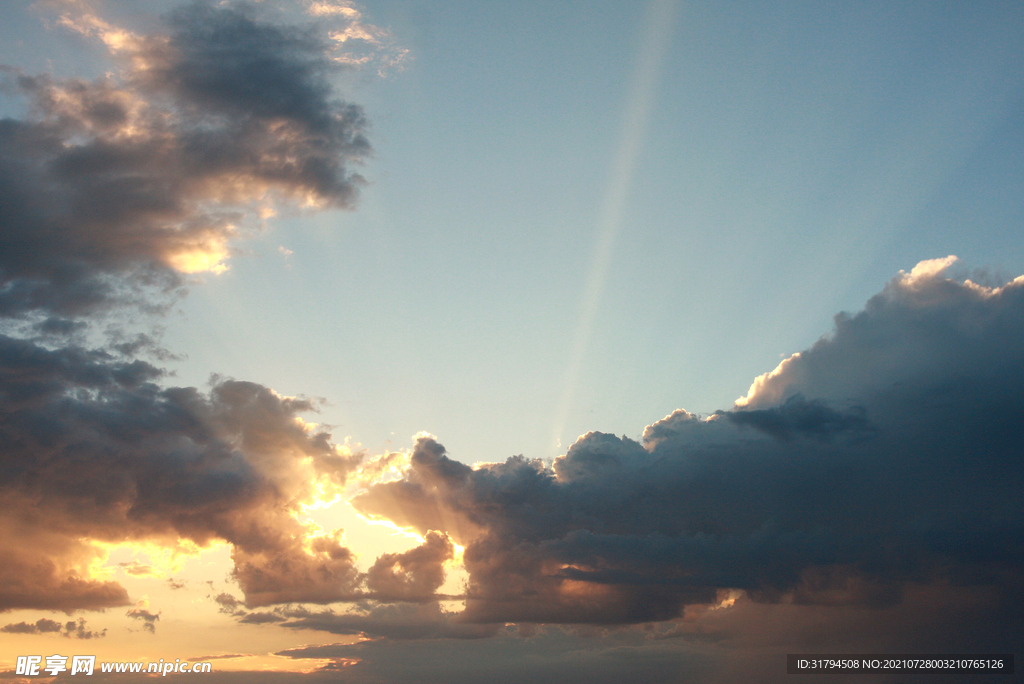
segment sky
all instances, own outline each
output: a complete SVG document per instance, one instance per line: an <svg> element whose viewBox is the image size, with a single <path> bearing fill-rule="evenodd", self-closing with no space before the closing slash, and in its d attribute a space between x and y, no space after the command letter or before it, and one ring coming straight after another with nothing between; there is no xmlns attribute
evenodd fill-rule
<svg viewBox="0 0 1024 684"><path fill-rule="evenodd" d="M1018 3L533 3L310 0L211 3L49 0L10 3L0 29L0 674L17 682L19 656L95 655L98 661L210 661L213 681L695 681L784 681L786 653L1014 653L1024 632L1024 276L1024 8Z"/></svg>

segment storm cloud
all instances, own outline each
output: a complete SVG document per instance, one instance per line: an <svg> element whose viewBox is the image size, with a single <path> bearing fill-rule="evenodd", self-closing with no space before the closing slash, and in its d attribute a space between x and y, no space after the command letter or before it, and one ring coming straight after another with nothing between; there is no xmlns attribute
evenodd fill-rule
<svg viewBox="0 0 1024 684"><path fill-rule="evenodd" d="M30 106L27 117L0 121L0 317L33 315L51 319L50 328L69 327L69 318L130 302L147 304L182 285L181 273L224 269L232 240L255 226L253 216L269 216L279 209L352 207L362 178L350 170L369 154L365 117L360 107L342 101L333 92L329 75L338 65L329 58L330 41L313 27L284 26L263 22L251 7L243 5L212 6L196 3L171 12L158 32L135 34L89 14L62 15L60 24L103 42L120 69L92 81L28 75L8 67L2 72L9 87L23 94Z"/></svg>
<svg viewBox="0 0 1024 684"><path fill-rule="evenodd" d="M466 547L464 558L469 577L465 622L629 624L679 619L687 606L713 605L730 589L754 603L883 610L904 604L907 594L942 584L955 592L985 591L1020 609L1023 605L1024 507L1021 459L1024 455L1024 277L996 289L944 277L951 258L926 262L894 279L856 315L839 314L833 332L755 381L733 409L702 418L681 410L647 427L641 441L595 432L584 435L550 467L519 457L473 468L453 460L434 438L420 437L403 480L374 485L352 502L360 511L420 530L445 530ZM1013 611L999 610L1000 620L1014 622Z"/></svg>

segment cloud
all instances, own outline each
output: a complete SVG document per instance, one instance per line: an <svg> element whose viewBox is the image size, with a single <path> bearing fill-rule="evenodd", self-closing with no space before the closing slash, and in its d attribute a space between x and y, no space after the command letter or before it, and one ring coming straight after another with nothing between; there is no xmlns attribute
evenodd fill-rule
<svg viewBox="0 0 1024 684"><path fill-rule="evenodd" d="M636 679L647 682L706 681L707 657L691 649L680 649L679 644L650 639L640 630L595 630L594 634L580 635L580 630L548 628L537 633L537 638L523 638L514 627L496 627L490 639L464 639L404 640L376 639L350 644L326 644L288 649L275 654L295 659L310 659L316 662L358 660L359 664L346 672L346 681L367 682L377 681L468 682L490 681L501 682L539 681L552 682L618 682Z"/></svg>
<svg viewBox="0 0 1024 684"><path fill-rule="evenodd" d="M826 441L841 435L854 435L866 432L870 429L870 423L865 419L863 407L854 407L844 412L833 409L821 400L808 401L800 393L788 397L781 406L762 409L755 409L721 413L729 420L736 424L753 427L769 435L782 440L789 440L799 436L811 437Z"/></svg>
<svg viewBox="0 0 1024 684"><path fill-rule="evenodd" d="M77 2L62 4L58 25L103 44L116 68L93 80L31 75L3 66L4 87L28 101L25 117L0 119L0 326L0 474L0 609L99 610L132 604L123 586L92 573L106 558L101 544L140 541L176 546L185 540L200 548L221 540L231 545L232 575L244 598L219 595L220 610L251 622L264 618L241 609L301 602L324 604L347 600L433 600L455 549L446 534L431 533L422 547L383 558L362 574L338 530L326 534L297 520L304 505L339 494L360 458L300 418L317 407L305 398L285 397L258 383L213 377L209 390L164 386L165 371L133 357L176 358L154 336L107 328L108 349L85 346L102 316L131 305L157 315L182 291L186 274L226 269L233 243L279 212L352 208L363 179L353 171L370 153L363 110L338 98L331 80L348 60L353 41L379 51L382 70L396 54L387 32L364 22L358 10L341 2L308 4L316 22L296 27L269 22L257 7L241 3L195 3L173 10L150 32L121 28ZM154 567L134 561L120 565L129 576L154 577ZM156 616L138 605L127 612L152 632Z"/></svg>
<svg viewBox="0 0 1024 684"><path fill-rule="evenodd" d="M129 562L124 562L117 564L123 568L125 573L134 576L156 576L158 573L155 568L149 565L140 563L137 561L133 561Z"/></svg>
<svg viewBox="0 0 1024 684"><path fill-rule="evenodd" d="M109 352L76 345L95 315L129 303L153 311L183 284L182 274L224 269L232 240L256 224L248 217L272 215L278 208L351 208L361 178L349 170L369 153L362 110L337 98L332 89L331 41L315 26L284 26L266 22L248 5L194 3L170 12L156 32L137 33L118 27L74 3L61 16L60 25L101 41L121 69L91 81L27 75L6 68L4 75L31 103L27 118L0 120L0 317L29 323L32 340L0 335L0 499L4 504L0 580L0 608L98 609L129 604L125 589L115 582L91 579L90 566L102 557L91 541L231 542L235 576L251 606L296 600L324 602L347 597L358 578L352 555L333 537L307 543L307 531L292 514L320 488L335 491L359 458L333 446L328 434L311 429L298 416L315 408L309 401L281 396L256 383L216 378L208 395L193 388L162 387L163 370L131 357L143 351L162 360L173 357L150 336L114 333ZM154 569L134 562L123 567L129 575L152 576Z"/></svg>
<svg viewBox="0 0 1024 684"><path fill-rule="evenodd" d="M324 534L297 521L303 505L337 494L360 459L300 418L316 406L304 398L284 397L257 383L214 377L209 390L163 386L165 371L132 357L143 352L162 361L174 357L151 335L108 329L108 350L87 348L91 322L128 304L156 314L182 289L185 274L224 270L234 241L281 211L353 207L362 178L351 170L370 154L363 110L337 97L331 80L347 59L338 46L354 40L390 55L388 32L363 22L358 10L341 2L308 5L317 22L295 27L266 21L257 7L240 3L193 3L169 12L155 31L141 32L117 26L80 3L63 4L58 24L104 45L117 68L93 80L28 75L3 66L4 86L28 100L28 115L0 121L0 318L0 379L0 608L100 609L131 604L123 586L91 573L106 556L96 542L231 543L232 573L245 598L220 608L241 618L247 608L296 602L325 603L359 598L428 601L444 579L444 564L454 553L447 535L434 534L421 549L388 556L364 575L338 531ZM153 567L133 561L121 566L130 576L155 576ZM154 622L137 606L128 612L152 630Z"/></svg>
<svg viewBox="0 0 1024 684"><path fill-rule="evenodd" d="M211 660L226 659L235 659L252 657L257 654L225 653L227 654L207 654L190 658L189 661L194 662L203 662Z"/></svg>
<svg viewBox="0 0 1024 684"><path fill-rule="evenodd" d="M23 622L5 625L0 631L7 633L34 634L39 634L56 632L60 632L62 628L61 623L44 618L40 618L35 624L30 624Z"/></svg>
<svg viewBox="0 0 1024 684"><path fill-rule="evenodd" d="M86 609L100 609L130 604L125 588L116 582L88 578L88 567L101 556L98 551L71 535L48 529L41 520L31 520L33 509L24 502L22 493L11 496L0 495L6 505L16 506L0 516L0 611L24 608L70 612ZM13 458L5 448L4 467L10 469ZM29 520L18 519L27 515Z"/></svg>
<svg viewBox="0 0 1024 684"><path fill-rule="evenodd" d="M126 612L126 616L143 622L143 628L151 633L155 633L155 624L160 618L160 613L154 613L148 610L148 602L144 600L138 602L135 607L130 609Z"/></svg>
<svg viewBox="0 0 1024 684"><path fill-rule="evenodd" d="M361 457L332 445L329 434L312 429L298 415L316 408L309 400L281 396L256 383L217 379L208 395L193 388L161 387L154 383L163 373L145 362L117 360L102 352L77 348L48 349L28 341L0 336L0 492L3 547L0 569L0 609L35 608L67 610L110 607L128 603L124 589L115 582L89 579L89 566L101 555L88 541L148 540L172 543L182 537L202 546L219 539L232 543L236 577L251 606L286 601L330 601L346 597L357 579L352 556L335 538L319 538L306 548L307 530L291 515L304 502L311 502L321 489L329 494L340 488ZM137 574L147 569L130 565Z"/></svg>
<svg viewBox="0 0 1024 684"><path fill-rule="evenodd" d="M257 624L278 623L283 622L287 619L273 612L253 612L247 614L239 620L240 623L247 624Z"/></svg>
<svg viewBox="0 0 1024 684"><path fill-rule="evenodd" d="M226 592L222 592L216 596L214 600L220 607L219 612L233 615L240 614L244 615L245 611L241 609L244 602L239 600L234 596Z"/></svg>
<svg viewBox="0 0 1024 684"><path fill-rule="evenodd" d="M307 424L299 416L317 407L305 398L284 397L257 383L215 378L207 394L194 388L158 386L164 372L147 363L79 347L48 348L33 342L0 335L0 493L3 549L0 553L0 609L29 608L62 610L99 609L130 604L125 589L116 582L91 578L90 567L104 556L91 542L120 542L128 539L174 544L185 538L201 547L220 540L232 544L233 575L244 595L243 602L223 593L216 599L224 611L241 616L240 604L250 608L295 602L325 603L362 599L429 601L445 579L444 563L453 558L453 543L444 533L427 533L425 544L402 554L384 554L365 574L358 571L354 554L342 544L340 532L315 535L295 517L303 504L339 493L362 457L332 443L330 435ZM151 566L133 562L122 565L129 575L152 576Z"/></svg>
<svg viewBox="0 0 1024 684"><path fill-rule="evenodd" d="M335 539L316 538L308 551L303 537L296 534L289 537L280 537L277 543L256 548L239 544L233 549L232 558L235 564L233 575L246 594L246 606L251 607L293 602L329 603L353 598L357 594L360 576L355 564L355 555Z"/></svg>
<svg viewBox="0 0 1024 684"><path fill-rule="evenodd" d="M106 628L99 632L86 629L86 622L84 618L80 618L76 621L67 621L65 624L65 630L62 636L80 639L89 639L106 637Z"/></svg>
<svg viewBox="0 0 1024 684"><path fill-rule="evenodd" d="M492 637L497 633L498 625L476 624L465 622L457 614L445 612L437 601L431 602L381 604L358 607L352 611L340 614L330 610L313 613L282 623L284 628L322 631L337 634L355 635L359 634L396 640L449 639L476 639Z"/></svg>
<svg viewBox="0 0 1024 684"><path fill-rule="evenodd" d="M352 500L357 510L420 531L443 530L464 546L469 581L466 608L458 620L483 624L508 622L622 624L680 620L689 606L714 606L729 589L753 606L796 605L840 615L851 609L882 612L903 607L904 644L931 630L923 603L908 599L942 585L952 597L950 611L975 620L987 614L995 626L985 633L1019 634L1024 606L1024 521L1021 417L1024 413L1024 277L996 289L945 278L950 259L927 262L896 278L857 315L839 314L834 331L758 380L734 409L702 418L680 410L648 427L641 442L595 432L583 436L550 467L518 457L474 469L452 460L435 438L419 438L403 479L374 485ZM955 598L980 593L997 598L971 607Z"/></svg>
<svg viewBox="0 0 1024 684"><path fill-rule="evenodd" d="M249 216L273 213L272 207L352 207L362 178L350 170L370 153L363 110L336 97L330 79L336 63L329 57L332 42L313 27L285 26L264 22L250 6L192 4L170 12L159 31L136 35L85 12L63 14L62 25L102 40L121 69L91 81L26 75L7 67L4 77L30 101L30 113L25 119L0 119L0 291L0 317L33 315L49 321L50 332L73 325L70 318L129 302L148 304L182 286L182 274L225 269L231 241L254 225Z"/></svg>
<svg viewBox="0 0 1024 684"><path fill-rule="evenodd" d="M962 373L967 380L998 376L1005 370L1014 371L1020 355L1014 347L1024 326L1016 314L1024 276L1002 287L984 287L968 280L963 283L944 277L945 270L955 262L955 256L922 262L909 273L901 272L855 316L842 313L835 317L835 331L810 348L783 361L776 369L755 379L747 395L737 400L737 407L749 409L778 405L797 393L843 406L859 398L870 398L912 390L926 384L937 384L939 377L953 378Z"/></svg>
<svg viewBox="0 0 1024 684"><path fill-rule="evenodd" d="M354 3L345 1L335 2L308 2L306 13L323 21L337 22L340 18L341 24L328 30L327 35L334 44L331 57L334 62L344 65L361 65L376 64L378 76L385 77L392 71L401 71L410 57L410 50L398 45L389 31L363 21L362 14Z"/></svg>
<svg viewBox="0 0 1024 684"><path fill-rule="evenodd" d="M390 553L381 555L367 573L367 587L376 598L385 600L424 601L431 600L445 580L444 562L454 558L454 546L449 537L436 531L429 531L423 544L404 553Z"/></svg>
<svg viewBox="0 0 1024 684"><path fill-rule="evenodd" d="M257 383L215 378L209 392L155 384L164 374L145 361L128 361L100 351L73 347L50 349L30 341L0 335L0 484L2 556L0 608L97 609L130 604L124 588L116 582L90 578L90 567L105 556L91 543L139 540L173 545L184 539L202 547L216 541L230 542L234 576L245 599L222 593L215 598L223 612L244 617L246 608L297 602L326 604L346 600L431 601L445 580L445 563L453 558L455 548L447 535L428 531L423 545L402 553L382 555L366 574L358 571L354 554L342 544L341 531L315 534L296 519L303 505L339 494L363 456L333 444L330 436L300 419L316 406L307 399L281 396ZM153 567L132 561L121 565L132 576L153 576Z"/></svg>
<svg viewBox="0 0 1024 684"><path fill-rule="evenodd" d="M33 624L24 622L8 624L0 628L0 632L20 634L35 634L60 633L63 637L82 639L100 638L106 636L106 629L99 632L86 629L86 622L82 617L76 621L68 621L63 625L58 622L44 618L41 618Z"/></svg>

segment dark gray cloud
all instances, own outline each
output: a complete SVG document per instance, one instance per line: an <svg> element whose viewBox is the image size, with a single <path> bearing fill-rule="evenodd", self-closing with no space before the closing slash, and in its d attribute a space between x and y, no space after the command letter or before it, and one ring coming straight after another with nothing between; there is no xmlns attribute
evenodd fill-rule
<svg viewBox="0 0 1024 684"><path fill-rule="evenodd" d="M633 680L656 682L707 681L706 675L710 669L707 656L694 650L678 648L681 644L652 640L638 630L598 631L583 636L578 630L549 628L537 633L535 638L523 638L514 627L496 627L491 638L471 640L459 639L394 641L390 639L373 639L354 644L328 644L287 649L276 654L295 659L330 659L342 666L358 661L346 668L345 681L369 682L374 681L464 682L494 681L499 682L543 681L548 682L617 682Z"/></svg>
<svg viewBox="0 0 1024 684"><path fill-rule="evenodd" d="M111 353L71 346L68 340L88 328L82 316L130 302L148 309L182 284L180 273L217 268L230 252L229 241L253 225L248 216L278 208L351 207L360 178L348 169L369 153L362 110L338 99L332 90L328 40L311 27L279 26L261 20L251 6L196 4L170 12L160 29L148 34L131 33L69 7L59 23L104 42L119 69L92 81L32 75L4 68L6 83L28 99L28 115L0 123L0 317L29 317L36 343L9 337L0 338L0 496L6 508L0 562L0 609L28 607L70 610L127 605L129 596L117 582L89 580L85 569L98 554L86 540L189 538L201 544L220 538L233 542L236 578L251 601L327 600L344 595L343 580L354 575L351 555L334 541L320 541L311 556L303 547L304 530L287 513L308 493L303 480L321 475L339 484L352 464L336 453L325 434L307 434L296 417L312 404L279 397L260 384L219 381L209 396L190 388L160 388L163 371L131 357L142 352L165 359L171 356L146 334L112 340ZM125 570L145 575L150 569L136 564ZM312 458L312 471L297 465Z"/></svg>
<svg viewBox="0 0 1024 684"><path fill-rule="evenodd" d="M132 357L144 353L161 361L174 357L152 336L108 328L108 351L83 346L97 315L130 303L156 314L183 286L182 274L222 268L234 240L277 211L352 207L362 178L351 170L370 153L363 111L337 97L330 81L343 58L323 25L286 26L264 21L257 7L240 3L193 3L170 12L156 31L140 33L117 27L71 3L57 23L105 44L116 68L93 80L28 75L3 66L4 88L26 98L27 115L0 121L0 313L6 334L0 341L0 609L37 608L70 611L132 605L119 583L89 579L88 567L103 555L91 541L228 541L242 600L223 593L216 599L223 611L250 622L274 620L277 613L248 613L242 608L346 600L431 601L455 549L446 534L432 533L416 550L383 556L366 574L357 571L354 554L342 545L340 532L312 537L294 515L319 486L337 490L360 459L330 442L330 435L308 429L298 416L316 408L308 400L284 397L257 383L214 378L209 391L163 386L164 371ZM137 606L127 613L152 631L157 615ZM135 562L121 565L132 576L152 576L154 568ZM358 22L356 11L333 20Z"/></svg>
<svg viewBox="0 0 1024 684"><path fill-rule="evenodd" d="M40 618L36 623L30 624L25 622L6 624L0 631L7 633L34 634L39 634L56 632L60 632L62 628L61 623L44 618Z"/></svg>
<svg viewBox="0 0 1024 684"><path fill-rule="evenodd" d="M990 587L957 588L936 584L909 586L901 603L868 609L843 606L755 602L742 596L731 607L691 606L680 619L627 626L595 625L540 626L525 630L523 625L496 625L491 639L370 639L353 644L331 643L288 649L277 654L316 665L327 658L346 668L346 682L410 681L459 683L482 681L512 682L537 680L563 683L612 682L634 679L646 682L717 684L752 681L778 683L791 682L794 676L786 674L786 652L822 652L832 648L841 652L895 653L904 648L912 652L994 652L1018 636L1004 632L1014 607L1000 604L999 592ZM911 682L992 682L992 673L901 673L872 675L871 680L891 684ZM800 681L823 683L836 681L835 675L801 675Z"/></svg>
<svg viewBox="0 0 1024 684"><path fill-rule="evenodd" d="M241 609L245 603L229 593L223 592L215 596L214 600L220 607L218 612L234 615L239 614L244 615L245 611Z"/></svg>
<svg viewBox="0 0 1024 684"><path fill-rule="evenodd" d="M351 169L369 154L365 116L331 91L328 46L314 28L272 25L246 6L193 4L169 14L161 30L144 36L70 18L67 25L105 41L121 71L91 81L3 72L31 106L26 118L0 120L0 317L29 320L36 342L0 337L0 610L28 608L70 611L132 605L120 584L86 578L99 553L88 540L228 540L242 599L223 592L214 601L242 622L375 638L359 644L291 649L288 657L363 660L352 678L458 681L543 679L547 681L740 681L781 679L750 657L736 667L706 665L715 648L741 654L841 644L848 650L1014 650L1024 629L1024 522L1021 456L1024 452L1024 280L996 290L945 280L940 259L900 275L857 316L838 315L834 333L758 380L737 407L704 420L681 410L648 427L641 442L593 431L551 467L520 457L475 469L451 459L435 439L419 440L404 480L374 486L354 501L360 510L419 530L426 542L408 552L382 555L364 575L336 534L309 539L292 515L318 478L340 487L357 462L298 419L314 405L251 382L216 379L209 391L162 386L163 371L130 356L159 347L147 336L118 340L110 353L53 341L84 332L82 317L128 302L150 308L182 287L181 273L217 269L262 210L352 206L361 178ZM436 600L454 540L464 545L469 582L464 613L447 613ZM9 623L2 632L93 637L85 622ZM283 608L281 604L356 601L349 612ZM126 613L152 632L160 614L138 605ZM578 625L554 632L541 624Z"/></svg>
<svg viewBox="0 0 1024 684"><path fill-rule="evenodd" d="M348 595L359 580L351 554L333 537L316 538L309 552L305 547L305 531L289 512L308 499L317 480L329 487L341 485L360 457L336 450L327 433L310 431L298 416L315 408L308 400L280 396L259 384L219 379L208 394L192 388L165 388L154 383L163 373L145 362L116 360L103 352L74 348L48 349L28 341L0 336L0 497L3 521L0 572L0 607L72 610L128 604L126 591L116 583L87 580L84 569L97 553L85 540L164 539L188 538L201 545L220 539L232 542L236 576L250 606L293 601L333 601Z"/></svg>
<svg viewBox="0 0 1024 684"><path fill-rule="evenodd" d="M445 581L444 562L454 558L454 547L449 537L436 531L428 531L424 544L403 553L390 553L381 555L367 573L367 587L374 597L381 600L426 601L435 598L436 592Z"/></svg>
<svg viewBox="0 0 1024 684"><path fill-rule="evenodd" d="M244 615L238 622L245 624L263 624L284 622L286 618L276 613L270 612L260 612L256 611Z"/></svg>
<svg viewBox="0 0 1024 684"><path fill-rule="evenodd" d="M335 539L321 538L315 539L310 553L306 551L304 536L297 532L286 538L282 533L287 521L274 521L276 535L280 541L272 545L261 544L254 549L252 544L236 543L231 554L235 565L233 574L246 596L246 605L250 607L295 602L329 603L353 598L358 595L361 577L355 565L355 555Z"/></svg>
<svg viewBox="0 0 1024 684"><path fill-rule="evenodd" d="M989 613L1005 634L1019 634L1024 606L1024 469L1020 468L1024 445L1024 278L996 290L950 280L941 275L949 260L939 260L898 276L857 315L838 315L833 333L758 380L735 409L703 419L681 410L647 428L642 442L595 432L582 437L552 467L520 457L474 469L451 459L433 438L419 439L404 480L375 485L352 502L360 511L420 530L445 530L466 547L465 564L470 576L466 611L457 619L477 623L509 622L627 624L679 619L687 606L714 605L723 590L737 590L755 605L799 605L831 610L883 611L906 605L910 593L942 584L953 595L982 591L1000 598ZM903 643L928 630L924 617L905 633ZM976 620L988 610L959 607Z"/></svg>
<svg viewBox="0 0 1024 684"><path fill-rule="evenodd" d="M382 555L366 574L358 571L354 554L341 543L340 531L312 537L293 515L321 489L338 492L362 457L334 446L328 433L311 429L299 416L316 408L309 400L281 396L257 383L215 378L210 391L157 385L164 374L150 363L122 359L105 352L73 347L49 349L35 342L0 336L0 529L0 608L97 609L130 604L125 589L115 582L88 579L88 565L101 555L89 542L137 540L172 543L186 538L202 546L219 539L232 544L233 575L244 595L244 600L223 592L214 598L224 612L251 621L267 621L242 609L291 603L329 603L342 600L431 601L445 579L445 563L453 558L454 547L448 535L429 531L423 544L406 552ZM121 565L129 574L147 576L153 568L133 562Z"/></svg>
<svg viewBox="0 0 1024 684"><path fill-rule="evenodd" d="M750 426L778 439L789 440L799 436L805 436L827 441L839 436L857 435L870 430L870 424L866 419L863 407L857 407L841 412L830 407L822 400L807 401L801 394L793 394L780 406L769 408L739 411L721 412L724 417L736 424Z"/></svg>
<svg viewBox="0 0 1024 684"><path fill-rule="evenodd" d="M126 616L136 620L142 621L142 628L151 633L155 633L155 624L160 618L160 612L155 613L148 610L143 603L135 607L130 609L126 612Z"/></svg>
<svg viewBox="0 0 1024 684"><path fill-rule="evenodd" d="M140 563L136 561L124 562L118 564L124 571L127 574L135 576L154 576L158 574L155 568L152 566Z"/></svg>
<svg viewBox="0 0 1024 684"><path fill-rule="evenodd" d="M250 6L195 3L169 13L161 30L142 36L118 29L94 17L63 17L64 24L105 41L121 71L90 81L21 74L9 68L4 72L10 85L28 97L31 112L25 119L0 119L0 316L40 315L42 328L51 333L73 329L73 317L127 301L146 305L181 286L180 273L216 268L230 254L229 242L253 223L246 217L273 207L352 207L361 178L349 169L369 154L365 117L359 107L339 100L332 90L328 40L312 28L281 26L262 21Z"/></svg>
<svg viewBox="0 0 1024 684"><path fill-rule="evenodd" d="M4 515L0 519L7 527L0 532L0 610L23 608L63 611L69 613L78 610L99 609L130 604L126 590L118 582L84 579L82 570L99 555L86 545L69 536ZM22 515L32 512L21 510Z"/></svg>
<svg viewBox="0 0 1024 684"><path fill-rule="evenodd" d="M66 621L64 629L63 636L81 639L89 639L105 637L107 630L105 629L97 632L86 628L86 622L84 618L80 618L76 621Z"/></svg>
<svg viewBox="0 0 1024 684"><path fill-rule="evenodd" d="M31 624L24 622L8 624L0 628L0 632L19 634L38 634L57 633L69 638L86 639L100 638L106 636L106 629L99 632L87 629L85 619L80 617L77 621L71 620L63 624L53 620L42 618Z"/></svg>
<svg viewBox="0 0 1024 684"><path fill-rule="evenodd" d="M322 631L337 634L355 635L359 634L396 640L450 639L480 639L494 636L498 631L498 626L493 624L473 624L462 620L458 613L446 613L438 602L422 602L412 603L401 602L387 604L357 605L347 613L337 613L330 609L298 617L282 624L285 628Z"/></svg>

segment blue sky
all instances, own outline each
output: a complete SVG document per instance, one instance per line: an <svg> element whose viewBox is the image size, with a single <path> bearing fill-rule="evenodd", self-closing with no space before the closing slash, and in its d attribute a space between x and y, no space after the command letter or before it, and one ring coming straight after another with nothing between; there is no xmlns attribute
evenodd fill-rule
<svg viewBox="0 0 1024 684"><path fill-rule="evenodd" d="M238 246L256 255L233 259L229 273L206 279L182 304L185 319L169 326L168 346L190 357L178 370L190 382L202 382L210 369L240 377L258 377L282 391L327 397L323 419L368 447L401 446L420 429L444 437L451 452L465 461L499 460L517 452L550 460L582 433L595 429L636 436L649 422L680 407L704 413L728 407L755 376L824 333L838 310L855 310L896 272L925 259L957 254L965 265L1011 276L1024 270L1020 240L1022 59L1019 8L1011 4L969 9L926 4L843 6L728 4L671 6L669 42L658 64L592 326L563 427L554 435L569 371L640 58L654 10L614 4L451 4L382 3L365 5L367 19L390 29L397 43L410 51L403 71L343 75L346 97L367 107L375 153L361 171L369 180L356 211L274 221L259 239Z"/></svg>

